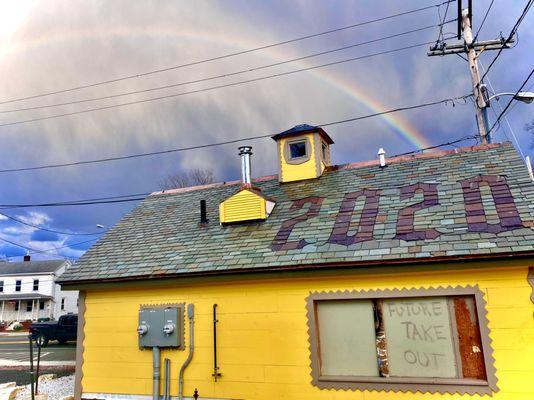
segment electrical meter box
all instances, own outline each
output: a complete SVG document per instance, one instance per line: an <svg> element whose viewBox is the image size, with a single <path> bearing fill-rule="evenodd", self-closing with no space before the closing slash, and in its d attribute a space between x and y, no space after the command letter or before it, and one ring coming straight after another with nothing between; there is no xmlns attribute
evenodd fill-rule
<svg viewBox="0 0 534 400"><path fill-rule="evenodd" d="M139 323L138 327L139 347L144 348L150 347L173 348L183 349L184 315L184 304L176 305L148 306L141 306L139 313Z"/></svg>

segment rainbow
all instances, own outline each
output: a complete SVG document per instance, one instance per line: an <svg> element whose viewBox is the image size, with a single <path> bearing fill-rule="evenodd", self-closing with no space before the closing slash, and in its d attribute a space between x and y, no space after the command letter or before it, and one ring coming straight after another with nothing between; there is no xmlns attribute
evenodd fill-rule
<svg viewBox="0 0 534 400"><path fill-rule="evenodd" d="M90 40L96 36L105 37L131 38L162 37L168 40L202 40L212 44L216 42L219 46L223 44L230 48L242 50L261 46L263 43L255 43L245 40L241 37L208 35L201 32L187 31L181 31L173 26L160 25L154 30L142 33L129 27L118 27L102 31L73 31L66 35L60 32L52 32L44 37L28 38L18 45L12 42L2 48L1 53L6 54L21 51L26 51L31 47L36 47L53 43L77 40ZM335 88L360 104L373 113L381 112L387 109L380 101L364 91L355 82L339 76L330 71L326 67L305 72L311 74L327 84ZM401 137L417 148L429 147L431 144L427 138L399 114L387 114L379 117ZM289 56L277 48L264 49L259 53L282 62ZM312 66L302 61L292 63L301 67Z"/></svg>

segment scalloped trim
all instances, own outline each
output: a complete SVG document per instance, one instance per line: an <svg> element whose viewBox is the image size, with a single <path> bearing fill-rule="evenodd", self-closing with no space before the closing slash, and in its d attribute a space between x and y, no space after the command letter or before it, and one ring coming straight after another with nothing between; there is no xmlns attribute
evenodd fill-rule
<svg viewBox="0 0 534 400"><path fill-rule="evenodd" d="M534 267L529 267L527 277L527 281L530 285L532 288L532 292L530 298L533 303L534 303Z"/></svg>
<svg viewBox="0 0 534 400"><path fill-rule="evenodd" d="M362 391L366 390L380 392L396 392L455 394L470 394L491 395L498 390L495 363L491 339L489 333L485 296L478 285L454 286L447 286L410 288L374 290L355 290L311 292L307 298L308 339L310 355L310 362L312 385L322 389ZM405 383L391 382L368 382L363 376L362 381L333 381L321 380L319 375L320 371L316 331L316 316L314 302L324 300L355 299L411 297L450 296L453 295L474 295L483 350L487 379L487 385L471 384L466 380L456 379L457 383L447 383L442 380L432 382L432 379L412 379L412 381L422 381Z"/></svg>

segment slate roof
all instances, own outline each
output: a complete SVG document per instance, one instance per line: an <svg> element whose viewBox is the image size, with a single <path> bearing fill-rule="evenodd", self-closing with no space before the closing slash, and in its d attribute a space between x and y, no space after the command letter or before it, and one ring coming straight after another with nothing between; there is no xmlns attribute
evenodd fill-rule
<svg viewBox="0 0 534 400"><path fill-rule="evenodd" d="M26 300L47 299L52 299L53 297L51 296L38 293L31 293L25 294L20 293L16 294L1 294L0 297L0 301Z"/></svg>
<svg viewBox="0 0 534 400"><path fill-rule="evenodd" d="M317 179L280 184L275 176L256 179L253 185L277 202L273 212L265 222L220 226L218 216L218 205L239 188L239 182L207 185L203 187L179 189L150 195L128 214L80 259L75 268L71 268L60 278L63 283L154 278L185 275L253 271L324 266L355 265L407 261L507 255L511 253L534 254L534 185L522 160L510 143L463 148L439 153L388 159L388 167L380 169L375 161L351 164L332 168ZM209 224L199 224L201 198L207 201Z"/></svg>
<svg viewBox="0 0 534 400"><path fill-rule="evenodd" d="M53 273L63 265L67 261L63 260L45 260L41 261L13 262L4 263L0 263L0 276L13 275L28 274L32 274Z"/></svg>

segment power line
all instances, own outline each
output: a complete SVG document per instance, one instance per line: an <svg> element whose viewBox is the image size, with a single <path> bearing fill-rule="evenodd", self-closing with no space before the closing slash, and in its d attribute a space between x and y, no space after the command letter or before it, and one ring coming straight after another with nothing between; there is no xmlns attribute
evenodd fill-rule
<svg viewBox="0 0 534 400"><path fill-rule="evenodd" d="M264 80L268 79L275 78L326 67L364 59L381 55L394 53L410 49L429 45L434 42L424 42L390 50L378 52L328 63L318 65L270 75L221 85L189 91L155 97L110 105L83 110L52 115L11 122L0 124L0 127L10 126L45 120L48 120L62 117L78 115L96 111L101 111L126 106L173 98L198 93L236 86Z"/></svg>
<svg viewBox="0 0 534 400"><path fill-rule="evenodd" d="M470 136L465 136L456 140L443 143L416 150L403 153L401 153L391 156L392 158L394 157L398 157L402 156L415 154L424 152L425 151L434 149L442 147L449 146L468 140L473 139L477 139L479 135L468 135Z"/></svg>
<svg viewBox="0 0 534 400"><path fill-rule="evenodd" d="M59 103L48 104L14 109L0 110L0 114L18 112L29 111L54 107L65 106L122 97L132 95L167 89L204 82L224 78L228 78L234 76L283 65L345 50L398 37L426 30L447 24L455 20L450 20L437 24L429 25L422 27L370 40L315 53L279 62L263 65L258 67L248 68L233 72L182 82L160 86L103 96L70 101Z"/></svg>
<svg viewBox="0 0 534 400"><path fill-rule="evenodd" d="M444 15L442 19L440 19L438 38L437 37L436 43L439 43L440 41L443 37L443 26L445 25L445 21L447 16L450 4L450 2L447 2L445 10ZM437 8L438 12L438 16L439 14L439 8Z"/></svg>
<svg viewBox="0 0 534 400"><path fill-rule="evenodd" d="M60 163L28 167L6 169L0 170L0 173L17 172L55 168L83 165L108 162L145 157L173 153L182 152L196 149L200 149L238 143L238 142L256 140L270 137L274 134L267 134L241 138L224 141L193 146L141 153L98 159ZM332 122L325 123L320 125L324 127L338 124L370 118L378 116L402 111L431 106L448 102L454 102L455 100L466 99L472 95L465 95L457 97L445 99L409 106L396 108L380 112ZM96 199L97 200L115 200L112 198ZM144 195L144 194L133 195L133 196ZM123 198L128 196L119 196ZM47 206L46 203L41 206Z"/></svg>
<svg viewBox="0 0 534 400"><path fill-rule="evenodd" d="M81 233L77 232L68 232L51 229L32 224L7 214L0 212L0 215L11 220L26 226L28 226L39 230L58 234L74 236L82 236L99 235L104 232Z"/></svg>
<svg viewBox="0 0 534 400"><path fill-rule="evenodd" d="M329 34L370 24L390 19L423 11L437 7L437 8L456 0L451 0L411 10L353 24L320 32L278 42L253 48L210 58L186 63L174 66L162 68L140 73L120 77L103 81L80 85L75 87L47 92L39 94L7 100L1 101L0 104L4 104L26 100L84 89L127 80L151 75L210 62L267 49Z"/></svg>
<svg viewBox="0 0 534 400"><path fill-rule="evenodd" d="M534 2L534 0L529 0L526 5L521 15L516 22L513 27L507 39L503 41L503 43L496 55L491 62L480 80L481 83L489 72L501 54L507 43L511 41L517 30L529 11L531 7Z"/></svg>
<svg viewBox="0 0 534 400"><path fill-rule="evenodd" d="M476 43L480 32L485 23L488 16L491 10L495 0L491 0L491 1L486 11L482 21L478 29L474 39L472 43Z"/></svg>
<svg viewBox="0 0 534 400"><path fill-rule="evenodd" d="M507 104L497 118L497 119L489 130L488 134L492 132L496 125L499 124L501 119L502 119L506 112L513 102L515 98L528 82L534 73L534 68L533 68L530 73L524 81L520 87L511 98Z"/></svg>
<svg viewBox="0 0 534 400"><path fill-rule="evenodd" d="M0 241L6 242L7 243L29 251L33 254L40 253L47 253L56 251L67 248L71 248L78 245L84 244L98 240L98 238L95 238L88 240L67 245L42 250L38 249L25 245L0 237ZM56 255L64 259L68 259L68 257L60 255L58 252Z"/></svg>

